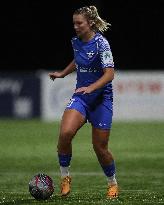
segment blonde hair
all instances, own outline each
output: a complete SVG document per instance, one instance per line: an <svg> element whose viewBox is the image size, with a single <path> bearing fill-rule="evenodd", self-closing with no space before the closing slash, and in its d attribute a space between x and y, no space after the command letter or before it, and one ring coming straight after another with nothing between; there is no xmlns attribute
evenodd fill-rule
<svg viewBox="0 0 164 205"><path fill-rule="evenodd" d="M107 22L99 16L97 8L94 6L84 6L86 7L82 7L78 9L73 13L76 14L80 14L85 16L87 20L92 22L93 23L92 28L94 31L98 31L102 33L108 29L111 24Z"/></svg>

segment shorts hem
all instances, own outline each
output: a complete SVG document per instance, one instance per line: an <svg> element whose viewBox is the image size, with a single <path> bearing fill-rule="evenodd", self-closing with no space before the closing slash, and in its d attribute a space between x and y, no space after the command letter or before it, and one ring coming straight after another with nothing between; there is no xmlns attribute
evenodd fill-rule
<svg viewBox="0 0 164 205"><path fill-rule="evenodd" d="M65 110L74 110L78 111L86 120L86 115L79 110L75 108L70 108L72 107L68 108L70 107L66 107Z"/></svg>
<svg viewBox="0 0 164 205"><path fill-rule="evenodd" d="M92 127L97 128L103 130L111 130L111 127L101 127L97 125L97 126L92 124L91 122Z"/></svg>

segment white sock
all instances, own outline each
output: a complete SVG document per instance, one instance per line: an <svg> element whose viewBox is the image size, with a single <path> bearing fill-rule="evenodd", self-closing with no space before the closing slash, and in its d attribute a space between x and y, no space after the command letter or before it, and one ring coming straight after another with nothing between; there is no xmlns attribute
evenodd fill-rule
<svg viewBox="0 0 164 205"><path fill-rule="evenodd" d="M109 186L110 185L116 185L117 183L117 181L115 177L115 173L113 176L107 178Z"/></svg>
<svg viewBox="0 0 164 205"><path fill-rule="evenodd" d="M64 167L60 166L61 176L64 177L69 176L69 167Z"/></svg>

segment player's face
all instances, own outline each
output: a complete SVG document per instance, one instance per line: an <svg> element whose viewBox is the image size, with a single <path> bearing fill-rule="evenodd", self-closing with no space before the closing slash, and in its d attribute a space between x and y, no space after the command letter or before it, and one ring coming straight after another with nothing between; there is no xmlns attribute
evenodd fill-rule
<svg viewBox="0 0 164 205"><path fill-rule="evenodd" d="M75 14L74 16L73 14L73 22L75 31L77 35L77 36L82 37L83 37L87 34L92 31L91 29L91 25L88 21L83 15L79 14Z"/></svg>

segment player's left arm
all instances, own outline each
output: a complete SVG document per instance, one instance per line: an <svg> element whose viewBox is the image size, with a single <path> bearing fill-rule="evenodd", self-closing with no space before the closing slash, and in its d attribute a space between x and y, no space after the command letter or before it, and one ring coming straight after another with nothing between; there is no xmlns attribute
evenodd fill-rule
<svg viewBox="0 0 164 205"><path fill-rule="evenodd" d="M103 71L104 73L101 78L100 78L95 82L87 87L83 87L79 88L75 91L76 93L79 92L83 92L83 94L90 93L96 90L101 88L107 84L107 83L112 81L114 78L114 68L110 67L111 68L104 68Z"/></svg>

